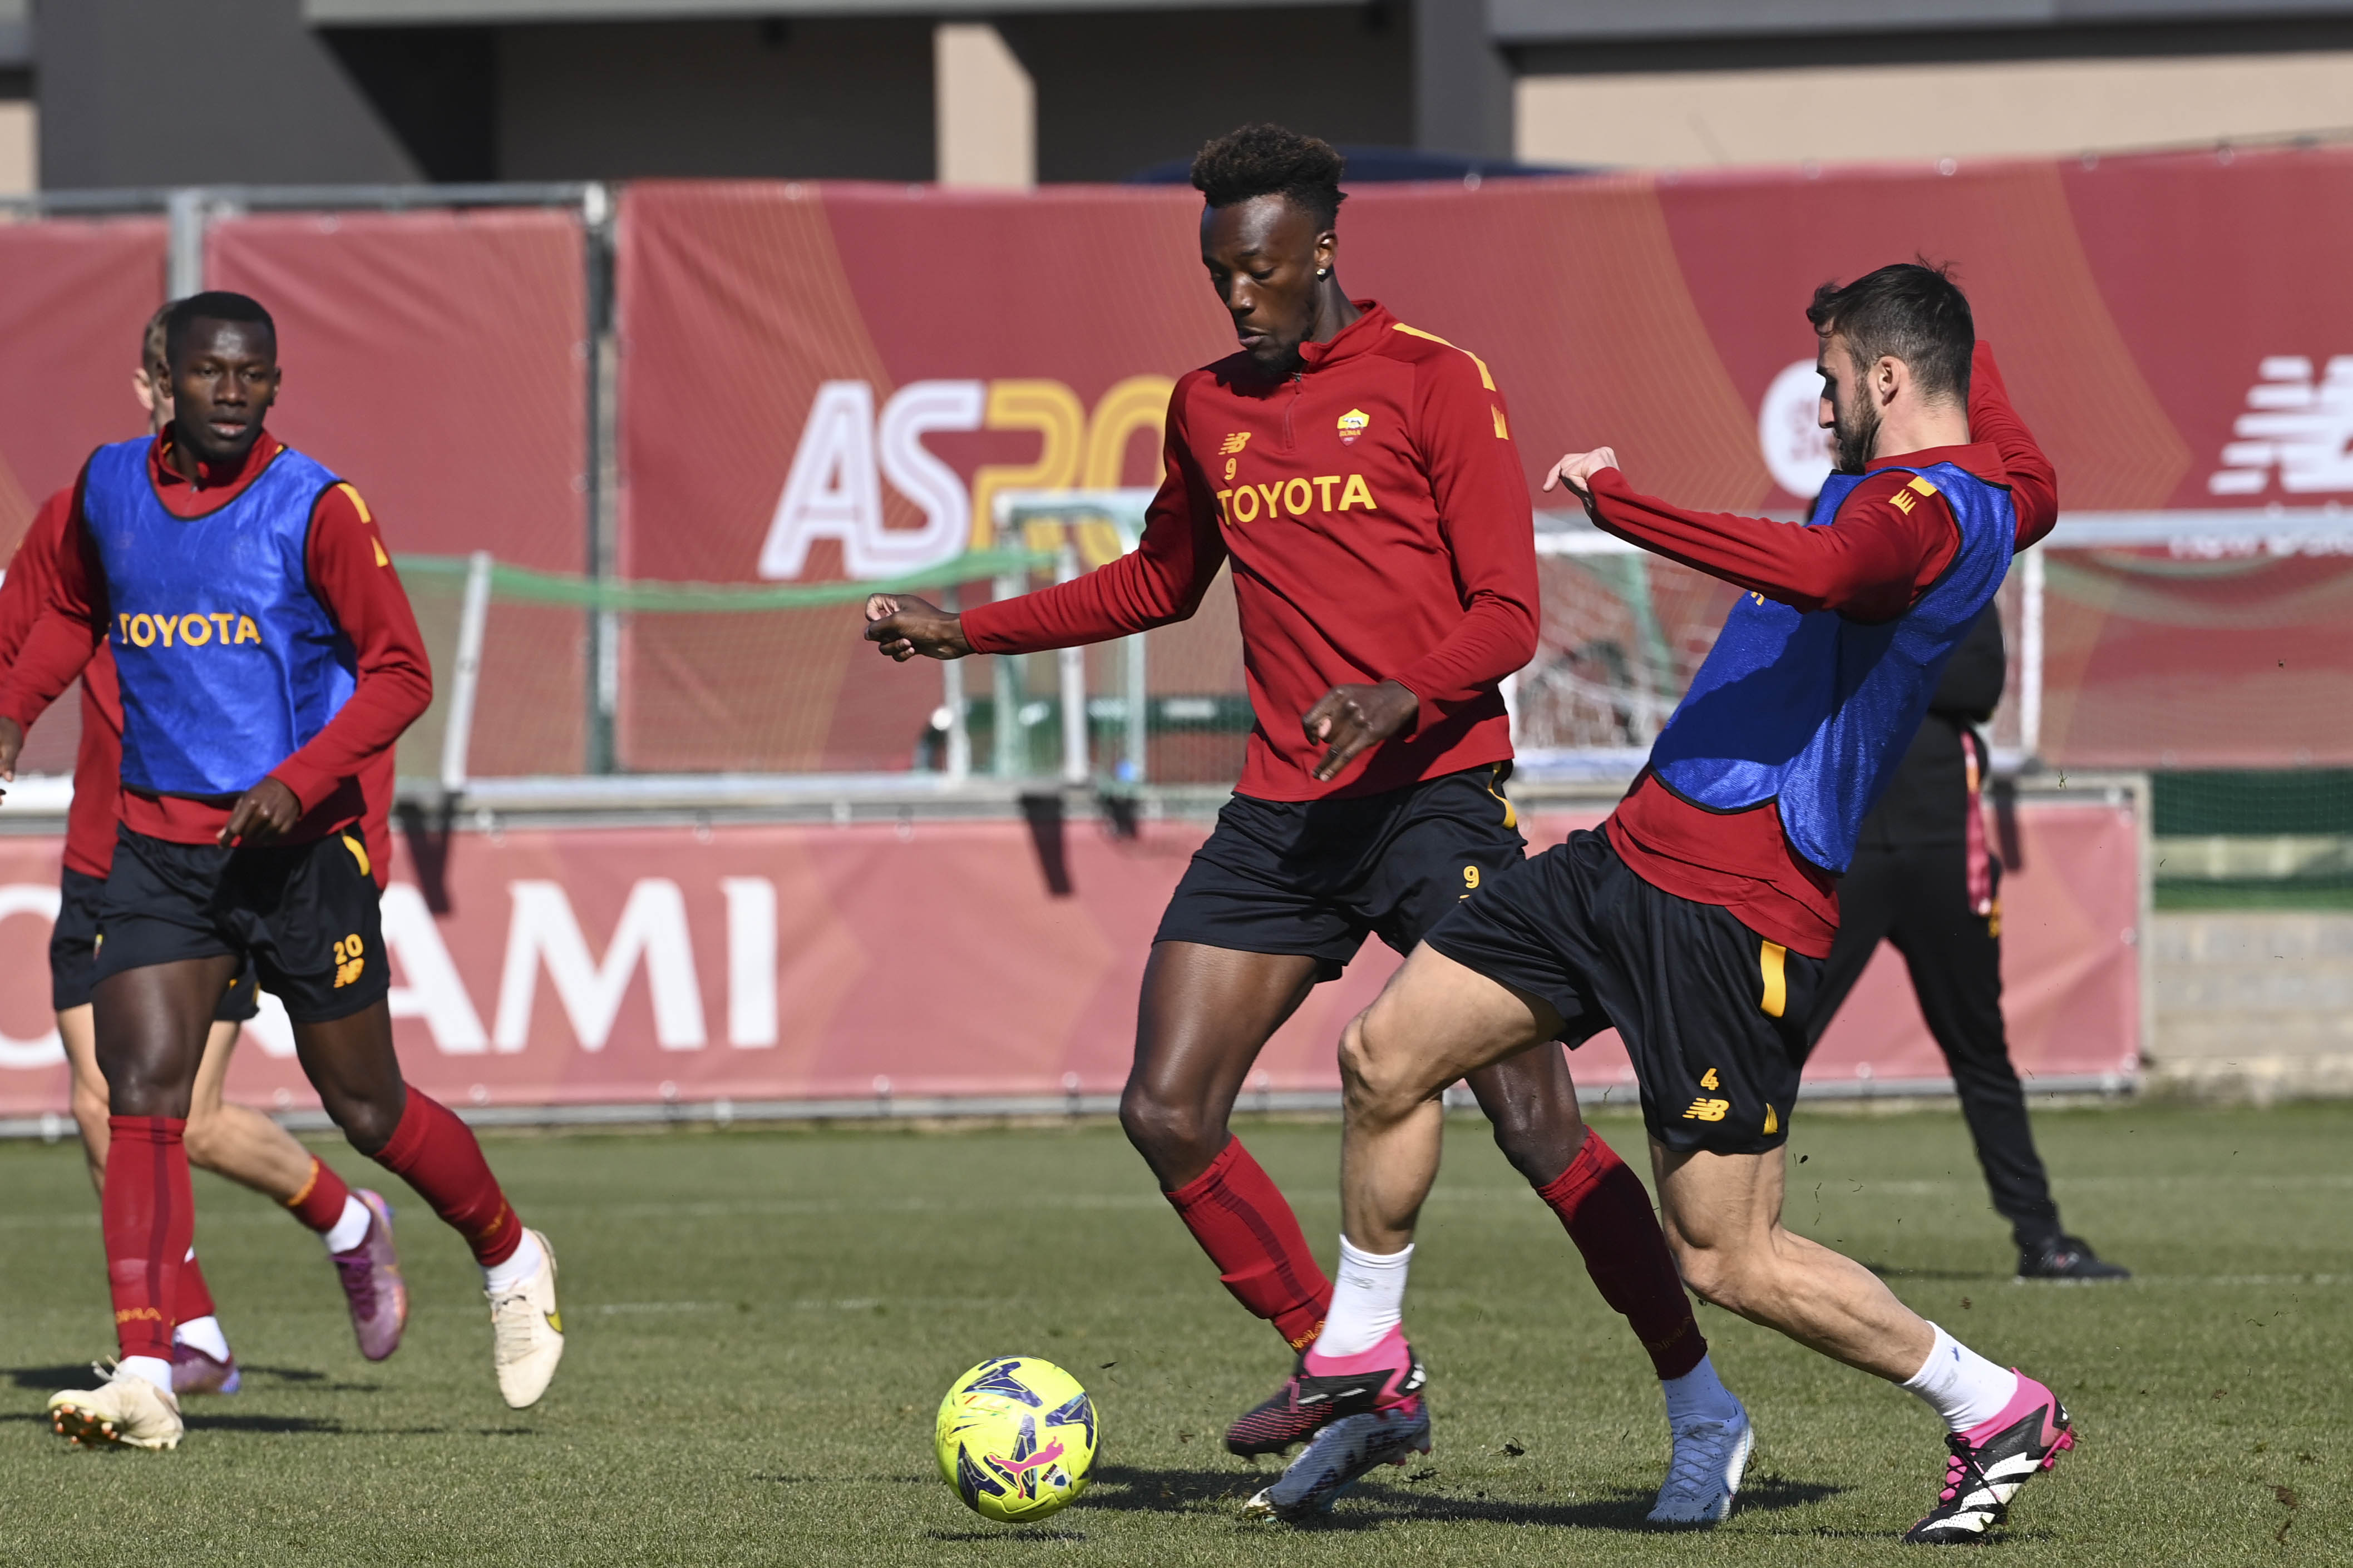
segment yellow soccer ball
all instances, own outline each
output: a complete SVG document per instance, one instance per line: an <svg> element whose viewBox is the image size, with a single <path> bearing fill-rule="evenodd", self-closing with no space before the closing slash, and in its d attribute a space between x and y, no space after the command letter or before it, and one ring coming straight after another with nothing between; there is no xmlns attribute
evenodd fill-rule
<svg viewBox="0 0 2353 1568"><path fill-rule="evenodd" d="M1047 1518L1078 1498L1088 1485L1097 1451L1099 1429L1095 1410L1086 1391L1069 1373L1046 1361L1027 1357L1000 1357L983 1362L957 1379L940 1405L935 1428L935 1451L943 1477L971 1509L987 1518L1004 1522L1029 1522Z"/></svg>

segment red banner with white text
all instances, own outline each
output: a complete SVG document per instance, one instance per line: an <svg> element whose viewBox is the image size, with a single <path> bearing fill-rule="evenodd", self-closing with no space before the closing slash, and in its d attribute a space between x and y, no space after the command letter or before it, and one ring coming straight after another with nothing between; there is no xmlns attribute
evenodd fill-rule
<svg viewBox="0 0 2353 1568"><path fill-rule="evenodd" d="M2353 642L2336 634L2353 523L2327 521L2353 493L2353 293L2341 280L2353 244L2353 150L2320 148L2025 163L1964 163L1359 187L1342 212L1339 274L1350 289L1482 356L1504 392L1532 483L1560 452L1611 443L1636 485L1704 509L1797 511L1825 473L1805 305L1815 285L1920 255L1953 264L2019 405L2055 461L2068 513L2222 512L2241 521L2282 514L2276 530L2227 542L2221 563L2143 547L2082 552L2051 582L2042 752L2059 763L2172 766L2353 760ZM885 576L974 542L1000 490L1150 483L1160 401L1174 376L1231 351L1231 331L1198 261L1198 195L1184 188L1050 188L1016 195L889 185L643 183L624 199L618 270L624 360L624 569L638 576L741 582ZM705 635L683 619L639 628L625 654L621 752L632 767L902 768L939 689L863 654L838 624L748 623ZM1154 656L1153 690L1168 690L1163 667L1230 669L1231 611L1213 596L1191 647Z"/></svg>
<svg viewBox="0 0 2353 1568"><path fill-rule="evenodd" d="M916 821L899 826L580 829L455 835L427 877L404 842L383 911L397 1040L411 1079L455 1105L500 1105L1114 1093L1127 1072L1140 973L1160 913L1206 823L1145 823L1135 839L1117 838L1090 819L1041 837L1026 823ZM2026 803L2019 806L2004 895L2004 957L2012 1057L2030 1078L2130 1073L2139 1044L2136 826L2125 807ZM57 900L57 844L0 838L0 1115L64 1110L67 1079L48 1008L45 945ZM1903 1080L1946 1077L1892 952L1883 952L1810 1065L1813 1079ZM1398 961L1373 941L1340 981L1319 987L1261 1057L1250 1087L1281 1090L1336 1089L1334 1049L1342 1024L1374 997ZM315 1105L275 1006L251 1028L229 1082L233 1095L261 1106ZM1571 1058L1588 1096L1631 1084L1622 1050L1606 1035ZM1544 811L1528 826L1532 843L1545 846L1595 817ZM908 919L909 889L920 888L928 918Z"/></svg>

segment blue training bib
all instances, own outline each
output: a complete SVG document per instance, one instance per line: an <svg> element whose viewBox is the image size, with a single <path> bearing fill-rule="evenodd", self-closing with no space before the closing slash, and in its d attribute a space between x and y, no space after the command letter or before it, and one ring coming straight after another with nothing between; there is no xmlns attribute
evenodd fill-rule
<svg viewBox="0 0 2353 1568"><path fill-rule="evenodd" d="M213 512L192 520L174 516L158 499L147 468L150 441L142 438L99 447L86 467L81 505L103 567L112 622L107 634L120 675L124 713L122 781L157 794L224 796L242 794L316 735L349 699L355 686L355 649L310 588L306 556L312 509L338 477L291 448L281 449L245 490Z"/></svg>
<svg viewBox="0 0 2353 1568"><path fill-rule="evenodd" d="M1861 825L1885 788L1926 713L1947 659L2000 585L2016 545L2015 514L2010 492L1946 461L1920 468L1888 464L1859 475L1834 475L1825 483L1810 526L1835 526L1836 511L1858 484L1875 472L1911 472L1910 492L1943 496L1959 524L1960 544L1949 567L1905 613L1891 622L1865 626L1831 610L1804 613L1751 592L1737 601L1709 656L1651 752L1651 770L1676 794L1706 809L1729 814L1776 802L1785 836L1808 862L1841 873L1851 862Z"/></svg>

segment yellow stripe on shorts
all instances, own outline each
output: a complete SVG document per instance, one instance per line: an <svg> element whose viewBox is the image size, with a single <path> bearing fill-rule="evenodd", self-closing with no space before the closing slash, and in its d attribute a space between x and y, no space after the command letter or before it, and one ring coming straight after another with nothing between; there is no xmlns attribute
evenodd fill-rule
<svg viewBox="0 0 2353 1568"><path fill-rule="evenodd" d="M353 858L363 876L372 877L372 867L370 859L363 845L349 834L341 835L342 842Z"/></svg>
<svg viewBox="0 0 2353 1568"><path fill-rule="evenodd" d="M1765 940L1761 944L1759 963L1763 986L1760 1008L1767 1016L1777 1018L1783 1016L1787 1003L1787 985L1785 971L1786 947Z"/></svg>

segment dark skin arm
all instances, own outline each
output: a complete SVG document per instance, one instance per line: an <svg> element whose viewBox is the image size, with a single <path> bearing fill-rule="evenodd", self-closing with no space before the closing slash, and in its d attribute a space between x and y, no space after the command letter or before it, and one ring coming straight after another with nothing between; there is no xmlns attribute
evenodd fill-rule
<svg viewBox="0 0 2353 1568"><path fill-rule="evenodd" d="M1303 728L1310 740L1324 743L1328 749L1311 774L1319 782L1330 782L1368 749L1412 728L1420 704L1416 694L1393 679L1374 685L1356 684L1334 687L1303 716Z"/></svg>
<svg viewBox="0 0 2353 1568"><path fill-rule="evenodd" d="M944 660L967 657L974 651L964 634L960 616L911 595L871 595L865 609L869 624L863 635L887 657L901 664L917 656Z"/></svg>
<svg viewBox="0 0 2353 1568"><path fill-rule="evenodd" d="M1302 717L1308 738L1326 744L1327 751L1314 771L1316 780L1329 782L1368 749L1411 728L1419 711L1419 698L1394 679L1375 685L1343 685L1331 689ZM868 599L866 637L886 656L902 664L918 656L939 659L963 658L973 651L964 634L960 616L913 595L874 595ZM249 793L240 811L253 799Z"/></svg>
<svg viewBox="0 0 2353 1568"><path fill-rule="evenodd" d="M301 815L301 805L290 788L274 778L266 777L238 798L217 841L224 845L258 844L271 842L291 829ZM13 720L0 716L0 780L14 782L16 766L25 741L24 730Z"/></svg>

